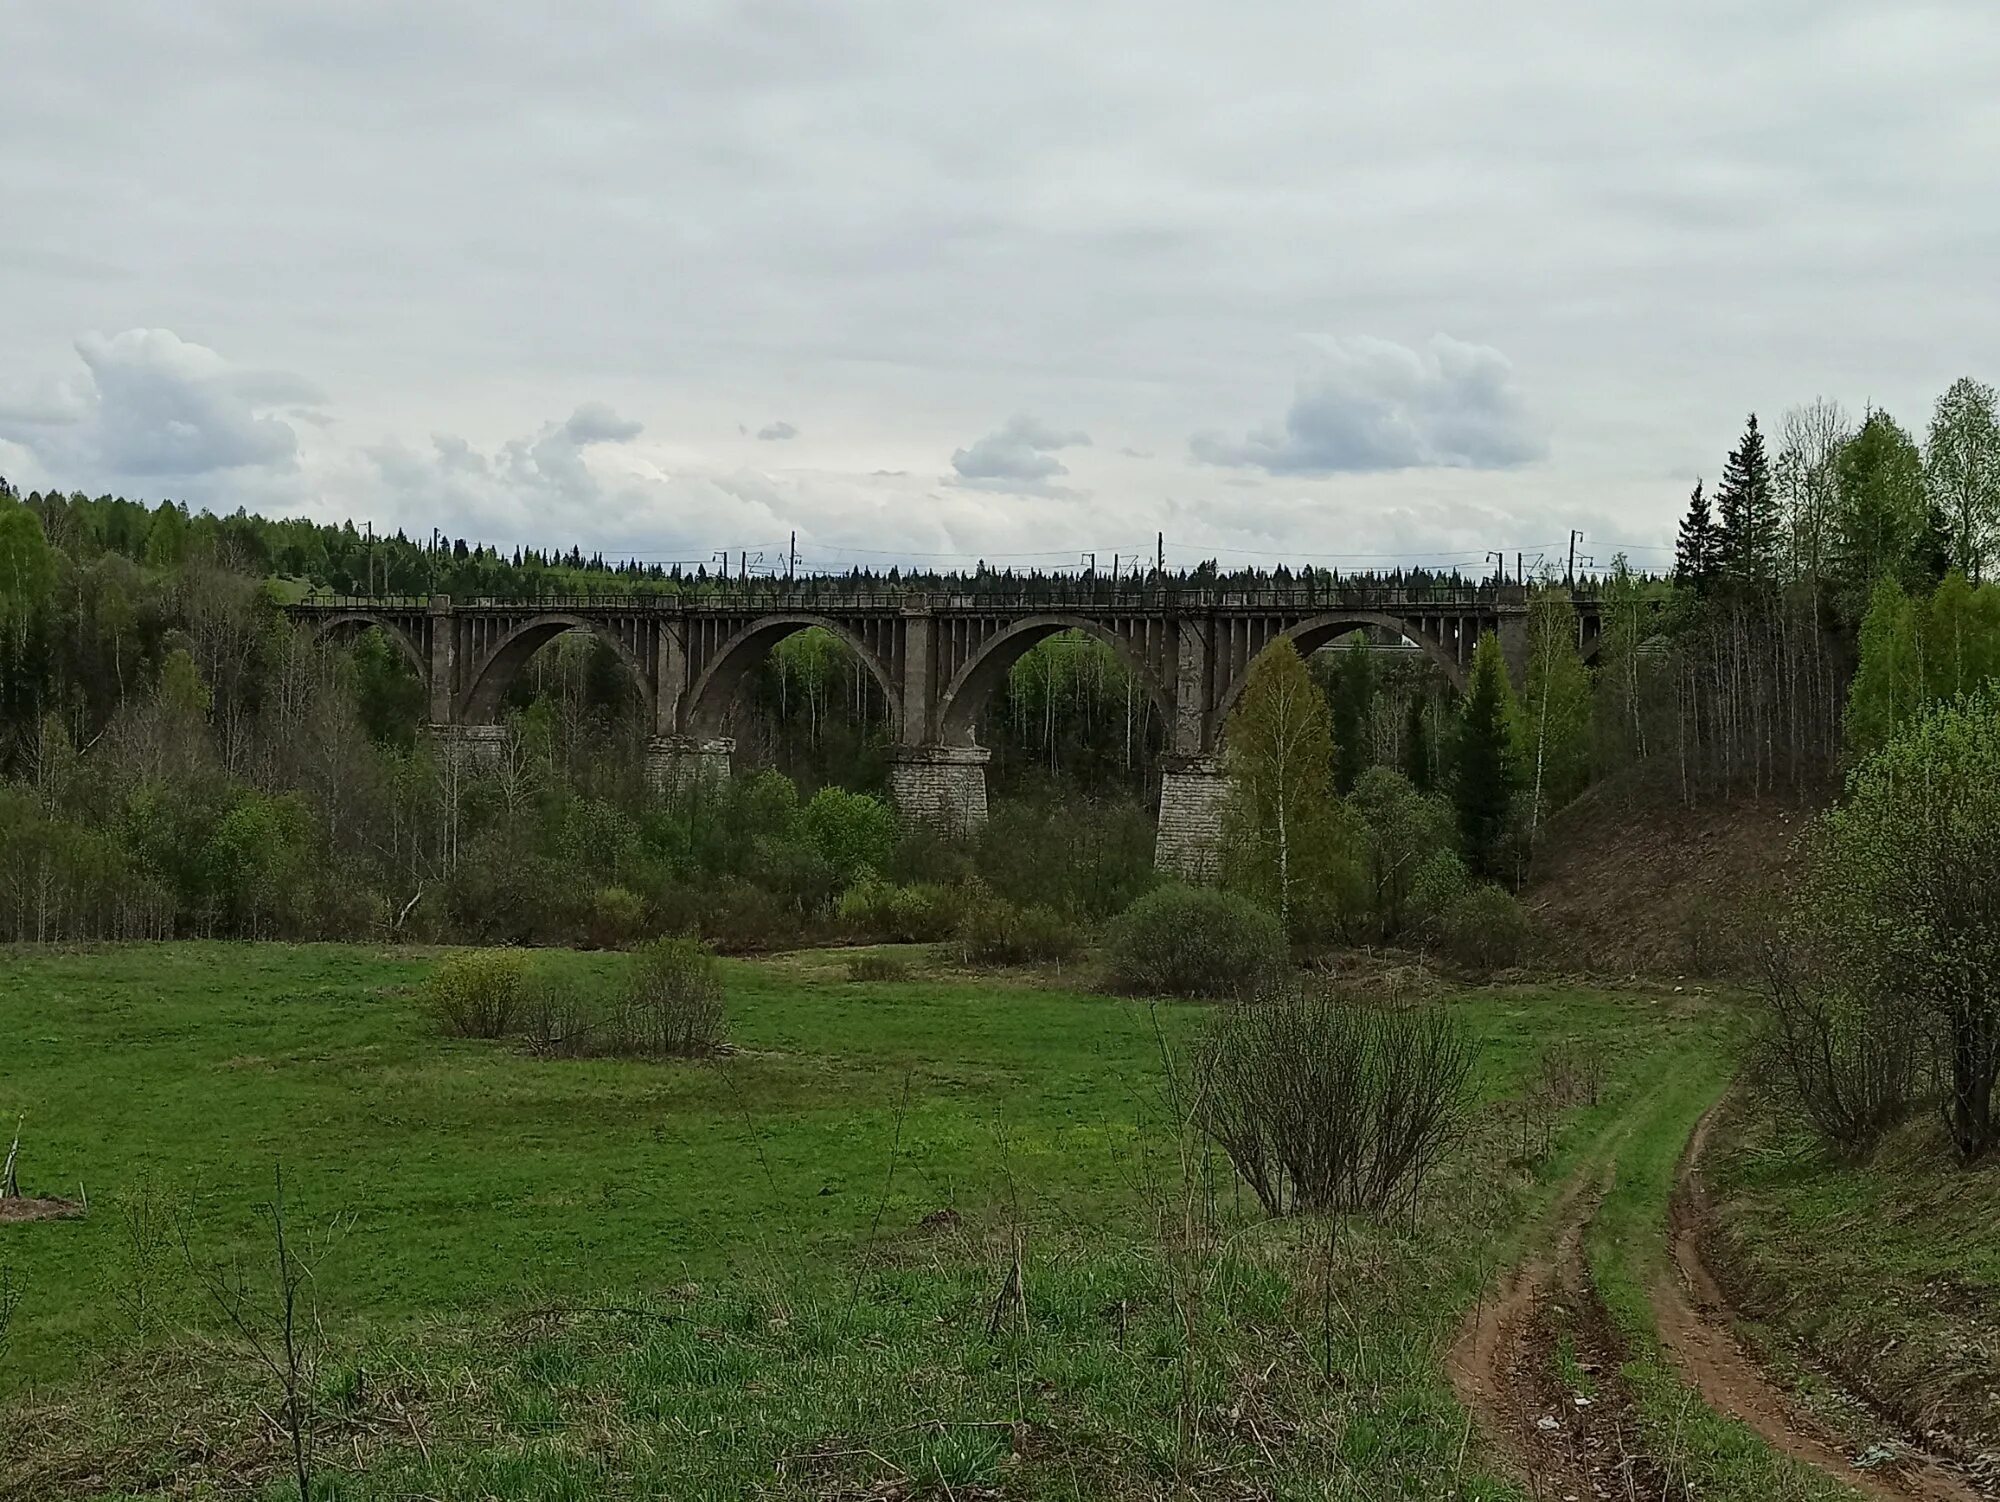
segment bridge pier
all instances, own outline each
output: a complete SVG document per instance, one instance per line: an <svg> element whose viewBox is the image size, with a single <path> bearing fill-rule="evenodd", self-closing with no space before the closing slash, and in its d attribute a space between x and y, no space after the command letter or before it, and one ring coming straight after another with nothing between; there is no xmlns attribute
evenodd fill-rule
<svg viewBox="0 0 2000 1502"><path fill-rule="evenodd" d="M1224 817L1230 784L1221 757L1207 754L1168 757L1163 773L1156 833L1155 868L1193 882L1211 882L1219 876Z"/></svg>
<svg viewBox="0 0 2000 1502"><path fill-rule="evenodd" d="M733 738L678 735L649 737L645 753L645 774L648 787L655 793L676 793L697 785L710 785L727 781L731 771L731 758L737 744Z"/></svg>
<svg viewBox="0 0 2000 1502"><path fill-rule="evenodd" d="M986 747L934 744L921 746L903 746L893 749L889 772L889 788L894 804L905 819L959 835L981 827L987 818L986 767L992 755Z"/></svg>
<svg viewBox="0 0 2000 1502"><path fill-rule="evenodd" d="M445 761L460 773L484 773L496 769L502 761L507 732L504 726L496 724L458 724L432 722L429 729Z"/></svg>

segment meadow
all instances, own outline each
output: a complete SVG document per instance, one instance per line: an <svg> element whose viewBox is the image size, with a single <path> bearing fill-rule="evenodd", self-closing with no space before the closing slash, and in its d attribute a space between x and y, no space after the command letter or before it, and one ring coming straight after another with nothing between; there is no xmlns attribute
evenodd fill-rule
<svg viewBox="0 0 2000 1502"><path fill-rule="evenodd" d="M321 1326L315 1488L324 1496L1511 1496L1444 1377L1445 1353L1466 1311L1529 1237L1557 1187L1614 1139L1674 1144L1726 1080L1741 1016L1711 999L1555 985L1494 986L1438 995L1479 1039L1478 1107L1412 1213L1377 1221L1266 1223L1219 1163L1176 1129L1165 1067L1205 1024L1202 1007L1085 994L1052 977L966 976L920 951L909 981L857 984L836 952L727 963L732 1053L705 1063L539 1059L509 1043L443 1039L417 994L433 956L404 949L179 944L4 956L0 1011L11 1046L0 1114L24 1113L23 1188L90 1200L85 1218L0 1226L0 1257L24 1293L0 1369L0 1495L284 1495L287 1473L268 1384L193 1272L239 1260L254 1288L271 1258L265 1207L280 1164L294 1233L338 1229L311 1289ZM1522 1106L1550 1050L1582 1045L1603 1061L1598 1099L1551 1115ZM575 953L559 963L605 970L619 957ZM149 1216L173 1234L134 1236Z"/></svg>

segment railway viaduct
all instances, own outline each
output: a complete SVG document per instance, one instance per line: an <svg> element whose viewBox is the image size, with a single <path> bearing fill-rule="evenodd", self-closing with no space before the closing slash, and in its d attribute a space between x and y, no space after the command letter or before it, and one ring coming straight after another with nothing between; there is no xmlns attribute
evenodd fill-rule
<svg viewBox="0 0 2000 1502"><path fill-rule="evenodd" d="M976 725L992 694L1024 652L1054 633L1079 630L1111 646L1158 709L1167 737L1155 858L1165 867L1200 873L1212 859L1226 786L1219 755L1224 727L1255 656L1274 640L1289 639L1304 654L1357 630L1413 644L1461 688L1479 635L1495 631L1518 683L1526 654L1527 592L1519 585L1389 587L1332 580L1249 591L1085 579L1008 592L857 591L841 580L751 581L693 595L570 595L537 599L311 598L287 608L293 618L329 636L380 628L426 682L431 730L454 754L478 759L498 749L501 705L512 681L538 649L566 631L590 632L610 646L637 685L649 724L648 772L660 787L727 773L734 744L728 733L738 687L778 642L801 629L820 628L845 642L881 688L892 726L891 794L906 816L960 829L984 820L988 751L976 744ZM1602 626L1594 596L1576 596L1581 649L1594 655Z"/></svg>

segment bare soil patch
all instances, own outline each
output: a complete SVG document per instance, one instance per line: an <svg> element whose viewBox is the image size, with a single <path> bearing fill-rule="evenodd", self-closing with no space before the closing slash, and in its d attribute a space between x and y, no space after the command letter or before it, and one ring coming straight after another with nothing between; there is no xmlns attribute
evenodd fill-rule
<svg viewBox="0 0 2000 1502"><path fill-rule="evenodd" d="M85 1212L81 1204L59 1197L8 1196L0 1198L0 1224L9 1223L82 1218Z"/></svg>

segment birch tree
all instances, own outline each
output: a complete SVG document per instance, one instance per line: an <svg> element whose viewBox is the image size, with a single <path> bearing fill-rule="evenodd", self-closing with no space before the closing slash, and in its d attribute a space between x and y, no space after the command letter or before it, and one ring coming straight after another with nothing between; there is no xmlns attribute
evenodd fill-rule
<svg viewBox="0 0 2000 1502"><path fill-rule="evenodd" d="M1335 746L1327 703L1292 642L1281 640L1266 648L1252 664L1242 697L1229 720L1225 745L1232 788L1225 829L1225 873L1230 883L1275 910L1295 938L1326 934L1354 910L1360 879L1358 851L1333 787Z"/></svg>

